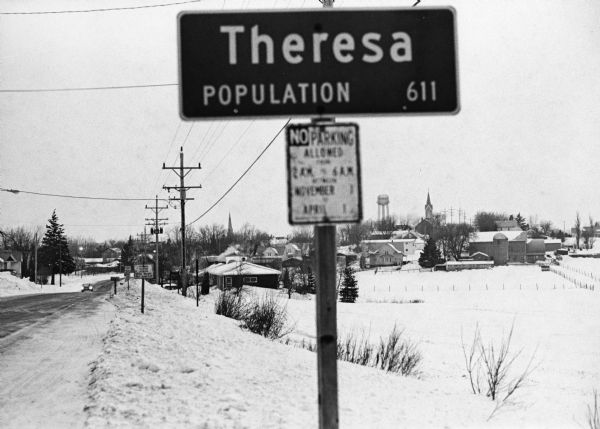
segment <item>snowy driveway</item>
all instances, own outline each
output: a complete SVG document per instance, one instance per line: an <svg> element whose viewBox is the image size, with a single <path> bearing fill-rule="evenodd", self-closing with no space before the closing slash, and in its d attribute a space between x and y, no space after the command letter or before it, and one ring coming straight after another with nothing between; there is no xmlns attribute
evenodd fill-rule
<svg viewBox="0 0 600 429"><path fill-rule="evenodd" d="M0 340L0 367L2 371L2 381L0 385L0 427L7 428L45 427L76 428L83 427L85 420L84 406L88 403L87 390L90 363L101 353L102 340L115 313L113 305L107 301L109 288L105 286L103 292L62 294L59 299L51 295L34 296L29 296L30 302L17 298L4 299L0 301L0 311L3 328ZM11 323L4 323L10 319Z"/></svg>

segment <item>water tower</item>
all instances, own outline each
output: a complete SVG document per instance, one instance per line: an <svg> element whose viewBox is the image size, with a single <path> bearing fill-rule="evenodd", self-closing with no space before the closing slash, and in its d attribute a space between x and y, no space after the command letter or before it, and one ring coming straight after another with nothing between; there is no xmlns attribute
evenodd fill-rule
<svg viewBox="0 0 600 429"><path fill-rule="evenodd" d="M380 222L384 220L389 218L389 196L386 194L382 194L377 197L378 211L378 221Z"/></svg>

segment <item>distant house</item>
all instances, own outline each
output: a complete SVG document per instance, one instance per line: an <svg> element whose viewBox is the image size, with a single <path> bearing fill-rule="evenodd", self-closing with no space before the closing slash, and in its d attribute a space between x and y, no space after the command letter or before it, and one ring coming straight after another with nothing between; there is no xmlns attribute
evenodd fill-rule
<svg viewBox="0 0 600 429"><path fill-rule="evenodd" d="M271 238L269 245L270 244L272 246L281 245L285 245L288 241L286 237L284 236L278 236Z"/></svg>
<svg viewBox="0 0 600 429"><path fill-rule="evenodd" d="M209 280L210 284L222 288L240 287L244 285L268 288L279 288L279 278L281 271L270 268L245 261L241 262L234 261L227 264L219 264L210 266L206 270L209 275Z"/></svg>
<svg viewBox="0 0 600 429"><path fill-rule="evenodd" d="M104 263L111 262L117 260L121 258L121 249L114 247L113 248L109 248L102 252L102 262Z"/></svg>
<svg viewBox="0 0 600 429"><path fill-rule="evenodd" d="M502 220L500 221L495 221L497 231L523 231L516 220Z"/></svg>
<svg viewBox="0 0 600 429"><path fill-rule="evenodd" d="M398 249L391 240L362 240L361 245L362 255L364 256L366 264L371 267L388 266L402 265L404 256L401 250Z"/></svg>
<svg viewBox="0 0 600 429"><path fill-rule="evenodd" d="M272 247L268 247L262 252L262 256L265 257L271 257L280 256L278 251L274 247L270 246Z"/></svg>
<svg viewBox="0 0 600 429"><path fill-rule="evenodd" d="M284 259L288 259L293 258L302 259L302 252L300 248L297 244L291 243L289 243L285 245L283 256Z"/></svg>
<svg viewBox="0 0 600 429"><path fill-rule="evenodd" d="M16 275L21 276L22 268L23 256L22 252L13 250L0 250L0 271L10 271Z"/></svg>
<svg viewBox="0 0 600 429"><path fill-rule="evenodd" d="M401 239L392 238L385 240L362 240L360 244L362 254L367 262L371 259L368 254L373 255L375 251L379 250L380 247L390 244L395 250L402 254L402 263L413 262L418 261L421 252L424 248L425 244L424 240L420 238L399 238ZM386 262L384 265L388 265Z"/></svg>
<svg viewBox="0 0 600 429"><path fill-rule="evenodd" d="M280 256L278 250L271 246L264 249L258 254L250 258L252 263L259 265L266 266L275 269L280 270L282 267L282 256Z"/></svg>
<svg viewBox="0 0 600 429"><path fill-rule="evenodd" d="M548 252L553 252L563 247L563 245L560 239L553 239L549 238L544 240L545 246L545 251Z"/></svg>
<svg viewBox="0 0 600 429"><path fill-rule="evenodd" d="M218 255L217 260L217 261L221 262L225 262L229 259L232 258L236 258L241 259L241 252L234 246L229 246L225 251Z"/></svg>

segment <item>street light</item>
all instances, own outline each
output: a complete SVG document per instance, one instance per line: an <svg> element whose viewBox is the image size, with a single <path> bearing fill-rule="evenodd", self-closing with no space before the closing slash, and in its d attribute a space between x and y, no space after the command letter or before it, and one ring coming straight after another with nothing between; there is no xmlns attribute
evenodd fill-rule
<svg viewBox="0 0 600 429"><path fill-rule="evenodd" d="M78 251L79 249L79 254L80 272L80 277L82 277L83 268L85 264L82 257L81 256L81 252L83 251L83 247L81 246L79 246Z"/></svg>

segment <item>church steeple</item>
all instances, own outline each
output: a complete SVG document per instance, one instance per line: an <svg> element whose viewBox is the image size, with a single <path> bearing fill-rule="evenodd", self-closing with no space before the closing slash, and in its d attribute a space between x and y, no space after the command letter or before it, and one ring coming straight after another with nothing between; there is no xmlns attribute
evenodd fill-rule
<svg viewBox="0 0 600 429"><path fill-rule="evenodd" d="M433 219L433 206L431 202L430 197L429 190L427 196L427 201L425 207L425 219L429 220Z"/></svg>
<svg viewBox="0 0 600 429"><path fill-rule="evenodd" d="M233 235L233 229L232 227L231 216L229 212L228 224L228 228L227 235L228 237L232 237Z"/></svg>

